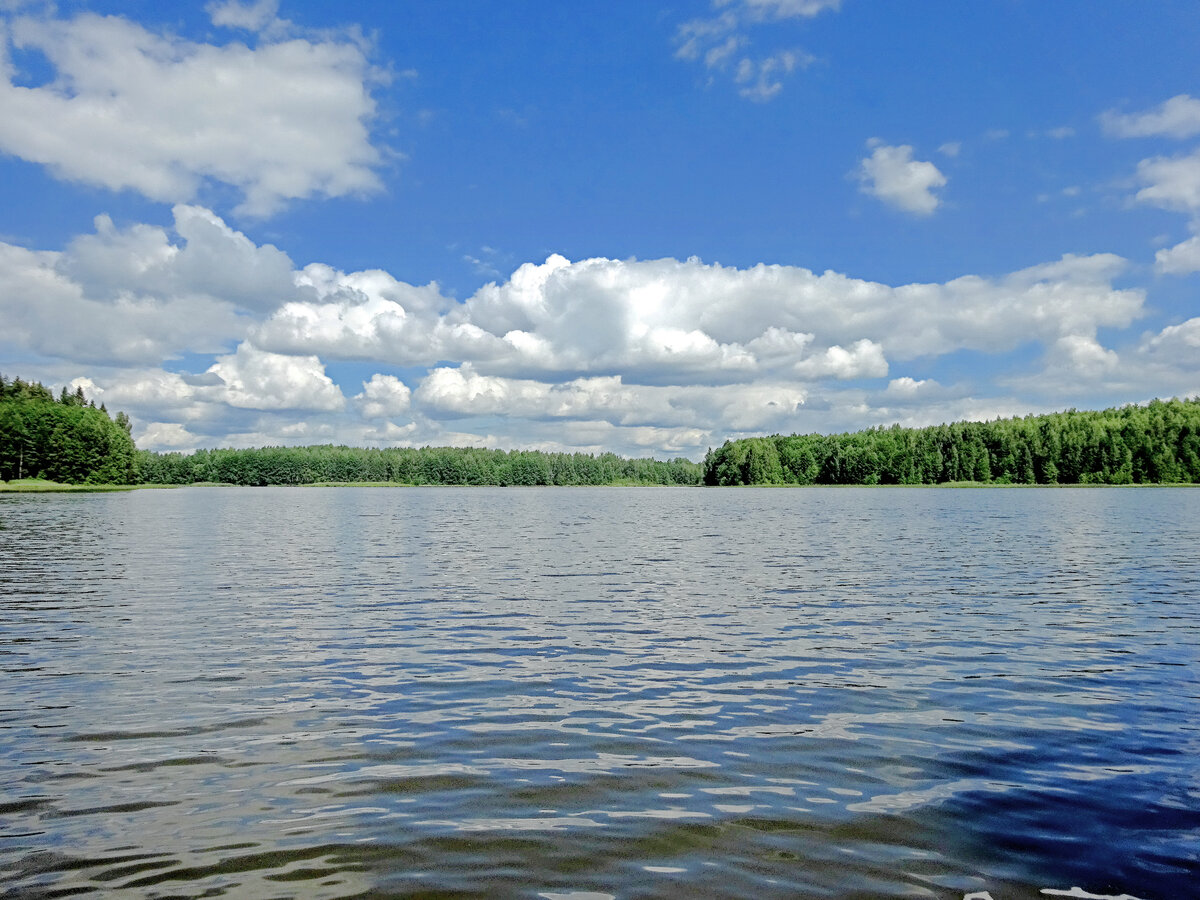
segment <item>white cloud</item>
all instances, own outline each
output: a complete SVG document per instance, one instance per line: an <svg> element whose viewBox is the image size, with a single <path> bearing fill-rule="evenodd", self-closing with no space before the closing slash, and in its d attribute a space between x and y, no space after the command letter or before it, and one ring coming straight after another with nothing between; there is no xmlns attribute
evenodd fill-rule
<svg viewBox="0 0 1200 900"><path fill-rule="evenodd" d="M1166 274L1173 274L1182 275L1200 271L1200 234L1179 243L1172 247L1158 250L1155 257L1157 271Z"/></svg>
<svg viewBox="0 0 1200 900"><path fill-rule="evenodd" d="M298 300L284 305L253 333L255 344L278 353L318 353L324 358L375 359L399 365L427 365L440 360L471 361L480 373L494 375L623 374L627 380L677 384L730 382L792 371L810 377L877 377L886 371L887 359L941 354L961 349L1002 352L1030 340L1052 341L1065 334L1093 335L1098 327L1124 327L1141 314L1144 295L1138 290L1115 290L1110 283L1126 266L1118 256L1102 255L1066 258L994 280L968 276L944 284L882 285L828 272L820 276L802 268L760 265L744 271L690 260L619 261L600 258L571 262L560 256L519 267L507 282L486 285L464 303L437 308L444 300L433 286L418 289L375 272L376 287L365 287L365 273L346 275L310 265L304 274L317 273L319 300Z"/></svg>
<svg viewBox="0 0 1200 900"><path fill-rule="evenodd" d="M169 414L174 420L199 421L210 415L205 405L212 397L214 387L219 384L219 380L211 379L212 384L202 385L191 383L180 374L159 369L126 369L117 376L105 379L103 386L87 378L77 378L70 384L83 386L86 394L117 409L145 411L157 414Z"/></svg>
<svg viewBox="0 0 1200 900"><path fill-rule="evenodd" d="M1162 136L1183 139L1200 133L1200 100L1184 93L1169 99L1157 107L1145 112L1132 114L1120 114L1112 110L1107 111L1099 117L1105 131L1114 136L1124 138Z"/></svg>
<svg viewBox="0 0 1200 900"><path fill-rule="evenodd" d="M937 150L944 155L952 158L956 157L960 154L962 147L962 143L957 141L943 143Z"/></svg>
<svg viewBox="0 0 1200 900"><path fill-rule="evenodd" d="M1192 232L1200 232L1200 148L1188 154L1170 157L1156 156L1141 160L1137 166L1136 179L1142 186L1135 197L1138 202L1190 215ZM1100 116L1105 129L1111 134L1121 137L1162 136L1184 138L1200 133L1200 101L1182 93L1170 99L1154 109L1140 114L1120 115L1110 111ZM1155 267L1159 273L1182 275L1200 271L1200 238L1195 236L1173 246L1160 249L1156 252Z"/></svg>
<svg viewBox="0 0 1200 900"><path fill-rule="evenodd" d="M72 380L69 386L81 385L89 398L105 403L110 411L121 410L130 414L135 426L133 434L137 445L143 449L166 450L189 450L204 446L228 445L228 434L241 428L247 411L230 405L223 381L214 374L185 375L154 368L124 368L104 371L94 379L80 377Z"/></svg>
<svg viewBox="0 0 1200 900"><path fill-rule="evenodd" d="M216 47L155 33L123 18L82 14L72 19L20 17L4 32L13 47L42 52L54 70L54 81L31 88L15 82L11 64L0 84L0 150L48 167L56 176L116 190L131 189L160 202L190 201L208 180L231 185L244 194L238 211L251 216L269 216L289 200L315 196L343 196L378 191L380 155L368 131L376 109L367 82L373 73L360 45L350 41L294 39L260 43L254 50L238 42ZM229 23L262 18L268 7L223 4L214 15Z"/></svg>
<svg viewBox="0 0 1200 900"><path fill-rule="evenodd" d="M499 278L502 274L496 266L497 250L486 245L480 248L480 256L475 256L471 254L464 254L462 259L471 265L478 274L490 279Z"/></svg>
<svg viewBox="0 0 1200 900"><path fill-rule="evenodd" d="M183 426L177 423L151 422L134 436L135 442L138 446L144 448L153 447L161 451L174 450L190 450L197 449L199 445L198 437L190 432Z"/></svg>
<svg viewBox="0 0 1200 900"><path fill-rule="evenodd" d="M1071 405L1105 406L1157 397L1200 395L1200 316L1144 335L1139 341L1117 349L1105 347L1094 337L1066 336L1047 346L1041 370L1027 372L1001 379L1002 383L1018 390L1025 398L1042 396L1047 410L1066 406L1060 398L1073 397Z"/></svg>
<svg viewBox="0 0 1200 900"><path fill-rule="evenodd" d="M739 86L739 95L757 102L765 102L775 97L782 89L783 83L779 76L792 73L796 68L807 68L816 58L800 50L785 50L756 61L749 58L743 58L737 68L734 80Z"/></svg>
<svg viewBox="0 0 1200 900"><path fill-rule="evenodd" d="M376 373L369 381L363 382L363 392L354 398L365 419L390 419L407 413L411 404L411 390L398 377Z"/></svg>
<svg viewBox="0 0 1200 900"><path fill-rule="evenodd" d="M343 408L345 399L340 390L325 373L323 365L316 355L292 356L264 351L244 341L232 355L220 356L207 371L221 378L226 402L235 407L266 410L297 409L335 411Z"/></svg>
<svg viewBox="0 0 1200 900"><path fill-rule="evenodd" d="M694 424L696 415L671 402L671 398L686 393L686 389L624 384L619 376L574 379L563 383L480 375L469 362L457 368L441 367L433 370L422 382L415 395L416 403L429 415L456 417L502 415L536 420L549 419L572 419L586 421L604 421L618 425L663 425Z"/></svg>
<svg viewBox="0 0 1200 900"><path fill-rule="evenodd" d="M316 346L322 354L342 359L368 359L404 364L428 363L440 358L441 349L433 342L439 321L438 314L453 302L441 295L436 284L418 287L401 282L384 271L372 270L347 274L315 262L294 277L298 286L314 295L286 303L254 331L255 343L262 348L285 353L305 353ZM453 337L458 333L468 344L472 329L442 329L441 339L454 343Z"/></svg>
<svg viewBox="0 0 1200 900"><path fill-rule="evenodd" d="M255 420L245 431L234 431L225 435L220 443L222 447L243 448L277 445L289 446L340 443L366 443L354 439L364 432L360 429L350 429L340 428L331 422L307 417L301 420L290 419L286 414L267 414Z"/></svg>
<svg viewBox="0 0 1200 900"><path fill-rule="evenodd" d="M220 0L220 2L211 2L204 8L209 14L214 25L221 27L237 28L253 31L262 29L275 20L278 12L278 0L251 0L251 2L240 2L240 0Z"/></svg>
<svg viewBox="0 0 1200 900"><path fill-rule="evenodd" d="M232 229L210 211L200 207L176 205L173 230L142 223L119 229L106 214L95 217L95 233L76 236L63 251L33 251L0 242L0 314L7 327L0 337L19 342L43 355L101 363L156 363L190 352L209 353L227 349L245 330L253 317L290 300L312 295L297 284L290 258L271 244L259 246Z"/></svg>
<svg viewBox="0 0 1200 900"><path fill-rule="evenodd" d="M176 233L183 241L174 244L165 229L139 224L124 230L117 229L108 215L95 218L96 234L77 237L68 246L60 269L83 286L91 297L117 297L123 295L185 298L191 300L225 301L246 310L267 311L297 295L291 258L272 245L255 246L245 235L230 228L206 208L176 204L173 211Z"/></svg>
<svg viewBox="0 0 1200 900"><path fill-rule="evenodd" d="M101 217L95 233L70 241L64 251L34 251L0 242L0 349L57 358L58 384L87 373L90 395L134 416L137 433L158 448L327 440L363 444L457 442L462 434L492 445L572 447L695 454L733 434L846 428L875 423L895 409L916 417L918 406L950 403L932 379L886 378L890 369L956 352L998 355L1032 344L1044 348L1046 378L1030 392L1134 384L1134 366L1166 385L1190 383L1182 363L1190 330L1168 331L1136 350L1101 347L1099 331L1126 328L1143 314L1144 292L1113 287L1128 265L1116 255L1071 256L996 278L965 276L945 283L892 285L775 264L739 269L693 260L569 260L556 254L540 264L528 263L460 303L443 295L436 285L412 286L381 270L344 272L316 262L296 271L281 250L258 245L203 208L179 206L173 230L149 225L116 226ZM322 362L338 359L407 367L406 380L377 371L349 401ZM211 365L187 363L196 373L165 371L164 358L211 353Z"/></svg>
<svg viewBox="0 0 1200 900"><path fill-rule="evenodd" d="M881 346L873 341L865 338L854 343L849 350L837 345L832 346L819 354L797 362L793 367L797 374L810 379L829 377L843 379L881 377L886 376L889 368Z"/></svg>
<svg viewBox="0 0 1200 900"><path fill-rule="evenodd" d="M713 7L721 11L712 17L692 20L680 25L676 37L676 58L692 61L701 60L709 72L732 70L732 77L740 96L759 103L770 101L782 91L784 77L815 62L815 56L799 48L780 48L764 54L745 53L752 44L748 32L751 27L790 19L812 18L826 10L839 10L841 0L715 0Z"/></svg>
<svg viewBox="0 0 1200 900"><path fill-rule="evenodd" d="M1134 196L1138 202L1190 215L1192 232L1200 232L1200 148L1189 154L1171 157L1157 156L1141 160L1137 166L1136 179L1142 186ZM1106 113L1106 128L1122 137L1163 134L1176 137L1185 137L1200 131L1200 101L1185 95L1178 95L1151 112L1138 116L1120 117ZM1200 270L1200 238L1193 237L1172 247L1162 248L1156 252L1156 271L1165 274L1187 274Z"/></svg>
<svg viewBox="0 0 1200 900"><path fill-rule="evenodd" d="M737 430L778 427L795 422L795 414L806 401L807 392L794 384L775 382L713 386L660 386L627 384L618 376L579 378L559 383L478 374L470 363L454 368L440 367L430 372L414 393L414 406L433 418L504 416L536 421L569 420L623 427L658 427L708 429L717 421Z"/></svg>
<svg viewBox="0 0 1200 900"><path fill-rule="evenodd" d="M895 208L918 215L930 215L938 206L941 200L933 191L944 186L948 181L932 162L913 160L913 148L908 145L893 146L876 145L870 157L863 159L858 173L862 192L875 197Z"/></svg>
<svg viewBox="0 0 1200 900"><path fill-rule="evenodd" d="M771 19L775 20L800 17L811 18L826 10L838 11L842 0L716 0L714 7L732 7L741 14L756 20Z"/></svg>
<svg viewBox="0 0 1200 900"><path fill-rule="evenodd" d="M1186 367L1193 371L1200 370L1200 317L1193 317L1178 325L1167 326L1158 333L1145 341L1142 350L1159 358L1169 360L1172 364Z"/></svg>
<svg viewBox="0 0 1200 900"><path fill-rule="evenodd" d="M704 64L708 69L724 68L741 47L745 46L747 39L743 36L734 34L729 36L721 43L708 49L704 56Z"/></svg>
<svg viewBox="0 0 1200 900"><path fill-rule="evenodd" d="M1156 157L1140 161L1137 170L1138 180L1147 185L1135 195L1139 201L1171 210L1196 213L1200 210L1200 149L1189 155L1180 157Z"/></svg>
<svg viewBox="0 0 1200 900"><path fill-rule="evenodd" d="M226 345L230 336L244 329L244 320L229 303L192 296L151 296L125 291L112 291L74 279L71 274L73 258L70 252L34 251L0 242L0 318L5 326L0 331L0 343L19 345L41 355L92 363L157 363L187 351L204 353L218 351Z"/></svg>
<svg viewBox="0 0 1200 900"><path fill-rule="evenodd" d="M890 380L884 394L892 401L912 401L921 398L932 392L938 391L941 387L936 380L930 379L917 380L909 376L904 376Z"/></svg>
<svg viewBox="0 0 1200 900"><path fill-rule="evenodd" d="M586 393L586 383L553 386L530 380L515 380L477 374L468 362L457 368L441 367L435 369L423 380L417 391L417 399L421 407L452 416L472 416L502 414L511 414L527 418L560 415ZM546 408L551 392L556 389L563 397L554 410ZM614 378L611 383L616 386L619 382Z"/></svg>
<svg viewBox="0 0 1200 900"><path fill-rule="evenodd" d="M903 427L918 428L958 421L986 421L1038 413L1056 411L1058 407L1046 406L1009 396L986 398L970 396L937 398L919 395L919 399L906 398L885 391L881 396L870 398L862 404L856 428L869 426L898 424Z"/></svg>
<svg viewBox="0 0 1200 900"><path fill-rule="evenodd" d="M692 389L693 405L700 413L697 423L710 428L717 422L719 427L741 432L752 431L781 431L798 429L800 421L797 415L808 401L809 390L792 382L763 381L758 383L724 386L710 393L704 389Z"/></svg>
<svg viewBox="0 0 1200 900"><path fill-rule="evenodd" d="M1120 362L1118 354L1110 349L1105 348L1093 337L1078 335L1066 335L1058 339L1049 351L1049 357L1053 365L1068 368L1086 377L1100 377L1115 370Z"/></svg>
<svg viewBox="0 0 1200 900"><path fill-rule="evenodd" d="M488 287L451 312L512 347L514 355L475 359L470 370L442 374L437 397L423 385L414 393L414 404L436 415L487 416L506 408L527 415L566 408L534 383L555 383L557 374L583 370L621 379L620 390L610 384L605 390L614 398L634 388L657 385L709 392L767 384L784 377L801 378L806 423L820 422L822 397L842 411L827 420L835 428L869 415L846 407L846 395L814 390L829 379L883 377L890 361L936 356L960 350L1000 354L1032 341L1052 348L1062 338L1078 338L1076 350L1093 340L1100 327L1124 328L1143 313L1143 292L1113 289L1111 281L1127 267L1118 256L1063 257L995 280L969 276L946 283L890 287L828 272L819 276L802 269L764 265L741 271L689 261L549 260L544 266L523 266L508 283ZM740 403L691 421L679 411L698 407L674 391L668 410L639 393L631 402L658 425L686 426L690 422L721 423L726 430L741 427ZM706 336L712 363L654 353L636 337L667 329ZM769 430L796 430L802 421L793 415L759 427ZM608 324L596 346L587 341L598 326L588 315ZM522 357L514 335L523 335L536 352ZM613 425L628 424L609 409L602 416ZM600 417L598 404L571 407ZM525 373L519 392L510 385L515 373Z"/></svg>
<svg viewBox="0 0 1200 900"><path fill-rule="evenodd" d="M727 11L721 15L710 19L699 19L690 21L680 26L677 32L677 43L676 58L693 61L705 55L708 67L720 67L727 60L729 53L718 53L711 61L710 66L706 49L727 46L732 36L735 48L746 40L742 34L730 34L738 28L738 17L732 12Z"/></svg>
<svg viewBox="0 0 1200 900"><path fill-rule="evenodd" d="M581 449L585 452L594 452L613 447L620 448L619 452L632 456L658 455L664 457L683 455L700 456L706 446L710 446L717 440L712 430L702 428L641 426L629 427L615 426L605 422L574 422L563 424L560 433L565 443L554 440L536 442L533 448L551 451Z"/></svg>

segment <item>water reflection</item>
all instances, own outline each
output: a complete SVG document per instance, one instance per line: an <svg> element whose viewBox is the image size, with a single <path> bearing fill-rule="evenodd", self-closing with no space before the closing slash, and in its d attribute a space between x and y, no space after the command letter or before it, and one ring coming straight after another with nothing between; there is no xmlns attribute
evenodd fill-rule
<svg viewBox="0 0 1200 900"><path fill-rule="evenodd" d="M1200 866L1196 547L1200 491L894 490L711 491L680 489L193 489L165 492L0 498L0 666L2 670L0 878L23 895L120 888L133 895L353 896L365 892L454 896L954 896L987 890L998 900L1065 885L1145 897L1176 896Z"/></svg>

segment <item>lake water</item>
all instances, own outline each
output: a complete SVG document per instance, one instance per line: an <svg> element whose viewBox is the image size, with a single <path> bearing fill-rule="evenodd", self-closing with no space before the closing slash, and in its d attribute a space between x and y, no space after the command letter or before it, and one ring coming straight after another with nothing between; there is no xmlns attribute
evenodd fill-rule
<svg viewBox="0 0 1200 900"><path fill-rule="evenodd" d="M189 488L99 495L0 496L0 895L33 898L112 892L131 897L525 897L529 898L990 896L993 900L1091 894L1162 900L1200 895L1200 489L796 489Z"/></svg>

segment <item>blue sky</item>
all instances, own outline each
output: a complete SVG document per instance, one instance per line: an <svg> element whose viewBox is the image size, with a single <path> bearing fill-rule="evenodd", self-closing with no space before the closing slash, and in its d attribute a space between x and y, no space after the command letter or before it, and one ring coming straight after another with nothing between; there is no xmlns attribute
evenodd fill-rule
<svg viewBox="0 0 1200 900"><path fill-rule="evenodd" d="M879 0L678 0L672 3L404 2L6 3L0 17L0 372L74 387L132 416L139 446L155 449L335 442L369 446L455 444L695 457L729 437L985 418L1200 394L1200 91L1195 60L1200 21L1194 2L883 2Z"/></svg>

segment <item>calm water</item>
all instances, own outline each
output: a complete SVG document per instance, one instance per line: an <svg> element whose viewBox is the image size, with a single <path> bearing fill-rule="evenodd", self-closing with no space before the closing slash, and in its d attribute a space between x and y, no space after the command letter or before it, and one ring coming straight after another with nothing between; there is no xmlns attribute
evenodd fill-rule
<svg viewBox="0 0 1200 900"><path fill-rule="evenodd" d="M103 495L0 496L0 896L43 897L99 892L138 897L753 897L1043 897L1069 890L1161 900L1200 894L1200 490L656 489L188 489Z"/></svg>

